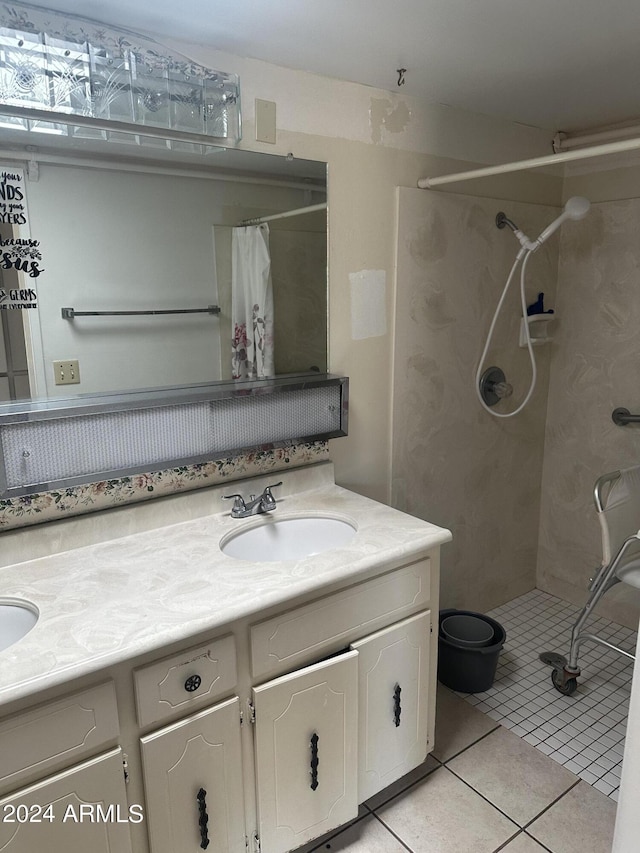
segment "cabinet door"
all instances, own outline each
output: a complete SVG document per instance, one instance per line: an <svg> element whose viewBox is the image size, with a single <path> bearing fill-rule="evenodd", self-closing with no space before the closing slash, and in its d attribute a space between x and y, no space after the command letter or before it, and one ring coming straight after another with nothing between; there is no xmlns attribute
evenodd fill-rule
<svg viewBox="0 0 640 853"><path fill-rule="evenodd" d="M0 852L5 853L35 853L39 851L56 853L132 853L128 822L130 818L125 789L121 749L116 750L24 789L0 801ZM132 812L131 819L137 823L144 818L140 807Z"/></svg>
<svg viewBox="0 0 640 853"><path fill-rule="evenodd" d="M428 696L429 670L430 614L426 611L352 644L359 654L359 802L362 802L421 763L426 757L428 749L428 704L435 699Z"/></svg>
<svg viewBox="0 0 640 853"><path fill-rule="evenodd" d="M141 739L141 746L147 806L148 829L152 853L196 853L208 846L210 853L245 853L245 838L240 731L240 705L238 697L225 702L173 724Z"/></svg>
<svg viewBox="0 0 640 853"><path fill-rule="evenodd" d="M352 651L279 678L253 689L256 716L255 733L257 793L261 849L273 853L291 850L355 817L357 812L357 652Z"/></svg>

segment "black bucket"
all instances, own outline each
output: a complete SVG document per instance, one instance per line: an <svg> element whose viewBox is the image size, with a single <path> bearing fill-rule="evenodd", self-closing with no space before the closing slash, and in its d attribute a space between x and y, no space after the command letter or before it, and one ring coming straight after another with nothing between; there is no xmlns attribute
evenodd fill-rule
<svg viewBox="0 0 640 853"><path fill-rule="evenodd" d="M459 692L474 693L485 691L491 687L494 681L499 656L506 639L506 632L498 622L485 615L468 611L451 609L439 611L439 641L438 678L440 682L451 689ZM453 615L462 615L476 618L491 627L493 633L484 645L469 645L463 637L458 642L450 630L445 638L441 629L442 621Z"/></svg>

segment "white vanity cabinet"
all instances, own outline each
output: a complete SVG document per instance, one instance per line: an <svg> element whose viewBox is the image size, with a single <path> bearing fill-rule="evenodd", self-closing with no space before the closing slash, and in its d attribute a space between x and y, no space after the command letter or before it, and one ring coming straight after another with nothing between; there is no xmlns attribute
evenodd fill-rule
<svg viewBox="0 0 640 853"><path fill-rule="evenodd" d="M429 732L429 710L434 701L429 681L431 640L429 611L425 611L352 644L352 648L358 651L359 724L358 729L358 802L363 802L424 761L428 750Z"/></svg>
<svg viewBox="0 0 640 853"><path fill-rule="evenodd" d="M130 818L123 772L123 757L120 748L21 790L0 801L0 852L5 853L35 853L40 850L54 853L131 853ZM142 813L134 811L131 816L133 820L142 819Z"/></svg>
<svg viewBox="0 0 640 853"><path fill-rule="evenodd" d="M252 696L255 719L255 762L258 831L262 853L285 853L358 816L358 805L424 761L433 743L436 644L432 642L432 612L437 612L437 589L432 586L437 570L429 557L382 574L273 617L251 628L253 675L281 671L289 662L301 663L323 653L329 656L253 687ZM419 609L431 603L436 610Z"/></svg>
<svg viewBox="0 0 640 853"><path fill-rule="evenodd" d="M172 722L140 738L150 853L199 853L243 853L247 844L264 853L286 853L357 817L359 804L423 762L433 742L435 670L432 615L437 609L437 553L409 562L323 594L309 595L293 608L276 607L266 619L229 625L226 635L133 670L138 724L149 727L170 716Z"/></svg>
<svg viewBox="0 0 640 853"><path fill-rule="evenodd" d="M254 689L256 777L260 844L263 853L281 853L295 848L356 817L358 809L357 782L357 737L358 723L357 704L358 652L354 650L273 680Z"/></svg>
<svg viewBox="0 0 640 853"><path fill-rule="evenodd" d="M141 739L141 746L146 797L148 829L152 853L194 853L209 846L216 853L245 853L245 835L239 698L234 698L189 717Z"/></svg>
<svg viewBox="0 0 640 853"><path fill-rule="evenodd" d="M0 792L0 845L1 853L33 853L39 849L54 853L84 853L85 849L97 853L129 853L131 846L129 820L138 821L143 819L141 812L130 815L125 783L123 752L117 744L119 729L115 690L112 682L107 682L38 706L0 721Z"/></svg>
<svg viewBox="0 0 640 853"><path fill-rule="evenodd" d="M85 675L76 694L61 687L48 702L0 717L0 809L21 806L21 817L53 807L54 822L0 822L0 853L172 853L287 853L357 817L359 804L420 764L434 745L439 553L435 545L405 558L376 564L323 586L320 582L291 597L282 592L267 609L246 610L238 617L220 620L212 633L187 633L170 648L120 660L91 684L91 673ZM106 820L77 820L82 803L106 814ZM62 819L69 806L77 806L66 821Z"/></svg>
<svg viewBox="0 0 640 853"><path fill-rule="evenodd" d="M428 610L354 643L349 651L253 688L258 816L261 849L267 853L284 853L358 816L358 805L420 764L427 757L428 745L429 707L433 700L429 690L430 614Z"/></svg>

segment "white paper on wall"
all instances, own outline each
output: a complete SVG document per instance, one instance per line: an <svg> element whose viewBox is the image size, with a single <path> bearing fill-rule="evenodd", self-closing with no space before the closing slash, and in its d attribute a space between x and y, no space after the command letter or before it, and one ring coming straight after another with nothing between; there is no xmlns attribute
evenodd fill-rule
<svg viewBox="0 0 640 853"><path fill-rule="evenodd" d="M352 340L359 340L386 335L387 330L386 311L386 270L362 270L358 272L349 274L351 306L351 334Z"/></svg>

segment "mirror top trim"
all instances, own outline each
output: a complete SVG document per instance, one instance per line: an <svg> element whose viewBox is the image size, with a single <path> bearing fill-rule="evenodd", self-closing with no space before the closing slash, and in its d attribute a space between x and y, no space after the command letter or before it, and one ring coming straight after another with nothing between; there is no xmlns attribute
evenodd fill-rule
<svg viewBox="0 0 640 853"><path fill-rule="evenodd" d="M302 390L322 385L344 384L347 380L343 377L331 374L301 373L284 375L262 380L233 380L158 389L146 389L114 394L105 393L36 400L24 400L11 403L3 403L0 412L0 427L11 424L64 418L112 412L161 407L268 394L284 391Z"/></svg>

